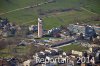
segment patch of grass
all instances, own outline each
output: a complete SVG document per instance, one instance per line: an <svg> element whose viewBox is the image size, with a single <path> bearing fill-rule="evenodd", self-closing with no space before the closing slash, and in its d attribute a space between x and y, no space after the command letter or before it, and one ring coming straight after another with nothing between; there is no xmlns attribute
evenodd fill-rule
<svg viewBox="0 0 100 66"><path fill-rule="evenodd" d="M9 54L5 54L7 53L3 54L0 54L0 58L10 58L15 57L13 55Z"/></svg>
<svg viewBox="0 0 100 66"><path fill-rule="evenodd" d="M93 14L89 13L86 11L83 10L82 11L69 11L69 12L62 12L55 15L55 14L48 15L48 17L44 17L43 20L44 21L44 28L46 28L49 29L53 27L58 27L62 25L67 25L71 23L74 23L78 21L78 22L82 22L85 21L87 24L89 20L89 23L93 23L94 25L95 23L100 24L100 22L93 22L93 21L91 22L91 20L90 20L91 16L93 16ZM77 21L76 20L77 20Z"/></svg>
<svg viewBox="0 0 100 66"><path fill-rule="evenodd" d="M66 52L67 51L75 50L78 51L83 51L88 49L88 48L80 46L81 45L72 44L67 46L61 47L62 50Z"/></svg>
<svg viewBox="0 0 100 66"><path fill-rule="evenodd" d="M0 57L3 58L10 58L15 56L13 55L25 55L29 52L30 48L30 46L15 46L11 45L9 46L4 49L0 50Z"/></svg>
<svg viewBox="0 0 100 66"><path fill-rule="evenodd" d="M84 0L84 2L83 7L84 7L89 10L95 13L96 13L100 14L100 0Z"/></svg>
<svg viewBox="0 0 100 66"><path fill-rule="evenodd" d="M30 49L29 46L17 46L16 49L17 53L20 53L18 54L23 53L27 53L29 50Z"/></svg>

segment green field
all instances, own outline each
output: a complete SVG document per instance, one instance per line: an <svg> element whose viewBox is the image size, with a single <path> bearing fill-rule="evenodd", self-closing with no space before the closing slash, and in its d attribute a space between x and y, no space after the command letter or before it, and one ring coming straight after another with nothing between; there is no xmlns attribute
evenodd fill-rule
<svg viewBox="0 0 100 66"><path fill-rule="evenodd" d="M67 52L68 51L74 50L79 51L84 51L89 49L86 47L81 46L81 45L72 44L67 46L61 47L60 47L63 51Z"/></svg>
<svg viewBox="0 0 100 66"><path fill-rule="evenodd" d="M58 10L62 9L75 8L81 10L79 11L73 10L69 11L61 12L58 11L53 13L46 13L46 14L42 16L44 25L45 30L46 29L50 29L54 27L57 27L61 25L66 25L70 23L74 23L78 21L79 22L83 22L87 23L87 22L96 24L100 24L100 21L94 21L90 19L92 18L90 17L95 16L100 14L99 1L100 0L83 0L85 1L81 0L56 0L56 2L45 4L32 8L22 9L20 11L20 8L23 8L24 7L38 5L36 4L43 3L48 1L50 0L0 0L0 17L7 17L11 23L12 22L22 25L23 24L28 25L33 24L37 24L37 19L40 15L39 12L43 12L43 13L47 12L51 10ZM16 11L16 9L19 9L19 10ZM81 9L84 8L86 9Z"/></svg>
<svg viewBox="0 0 100 66"><path fill-rule="evenodd" d="M85 0L84 3L83 7L84 7L89 10L95 13L96 13L100 14L100 0Z"/></svg>
<svg viewBox="0 0 100 66"><path fill-rule="evenodd" d="M9 45L4 49L0 50L0 58L4 57L5 58L10 58L16 56L14 55L18 55L21 56L22 54L22 56L27 55L28 51L29 53L30 47L31 46L17 46L13 45Z"/></svg>

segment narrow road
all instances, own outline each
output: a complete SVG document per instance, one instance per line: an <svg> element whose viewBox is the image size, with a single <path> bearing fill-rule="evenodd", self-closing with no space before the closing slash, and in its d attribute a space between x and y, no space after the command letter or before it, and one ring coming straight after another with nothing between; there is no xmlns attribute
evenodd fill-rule
<svg viewBox="0 0 100 66"><path fill-rule="evenodd" d="M31 8L37 7L45 4L51 3L52 1L51 2L49 1L41 3L40 3L36 5L23 7L24 8L19 8L9 11L8 11L4 13L0 13L0 15L2 15L14 12L26 9Z"/></svg>
<svg viewBox="0 0 100 66"><path fill-rule="evenodd" d="M83 7L80 8L90 13L98 15L96 14L98 13L95 13Z"/></svg>

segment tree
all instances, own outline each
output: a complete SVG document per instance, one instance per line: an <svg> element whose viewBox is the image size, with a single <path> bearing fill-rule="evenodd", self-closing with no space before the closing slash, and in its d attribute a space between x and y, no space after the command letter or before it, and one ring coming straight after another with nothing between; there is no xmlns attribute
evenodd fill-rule
<svg viewBox="0 0 100 66"><path fill-rule="evenodd" d="M5 0L6 2L11 3L13 2L10 0Z"/></svg>

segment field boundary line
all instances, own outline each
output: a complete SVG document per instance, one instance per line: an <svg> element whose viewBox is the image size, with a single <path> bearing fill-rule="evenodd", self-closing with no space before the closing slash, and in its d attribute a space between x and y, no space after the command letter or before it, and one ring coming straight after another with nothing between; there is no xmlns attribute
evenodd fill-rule
<svg viewBox="0 0 100 66"><path fill-rule="evenodd" d="M28 7L18 8L10 11L4 12L6 13L1 13L0 15L8 14L9 13L21 10L25 9L30 7L31 6L26 6Z"/></svg>
<svg viewBox="0 0 100 66"><path fill-rule="evenodd" d="M29 8L33 7L32 8L43 5L44 4L48 4L50 2L42 2L44 3L39 3L35 5L31 6L27 6L22 8L18 8L13 10L8 11L4 13L0 13L0 15L8 14L9 13L21 10Z"/></svg>
<svg viewBox="0 0 100 66"><path fill-rule="evenodd" d="M98 15L96 14L98 13L95 13L83 7L80 8L90 13Z"/></svg>
<svg viewBox="0 0 100 66"><path fill-rule="evenodd" d="M20 24L23 25L30 23L35 21L33 20Z"/></svg>

